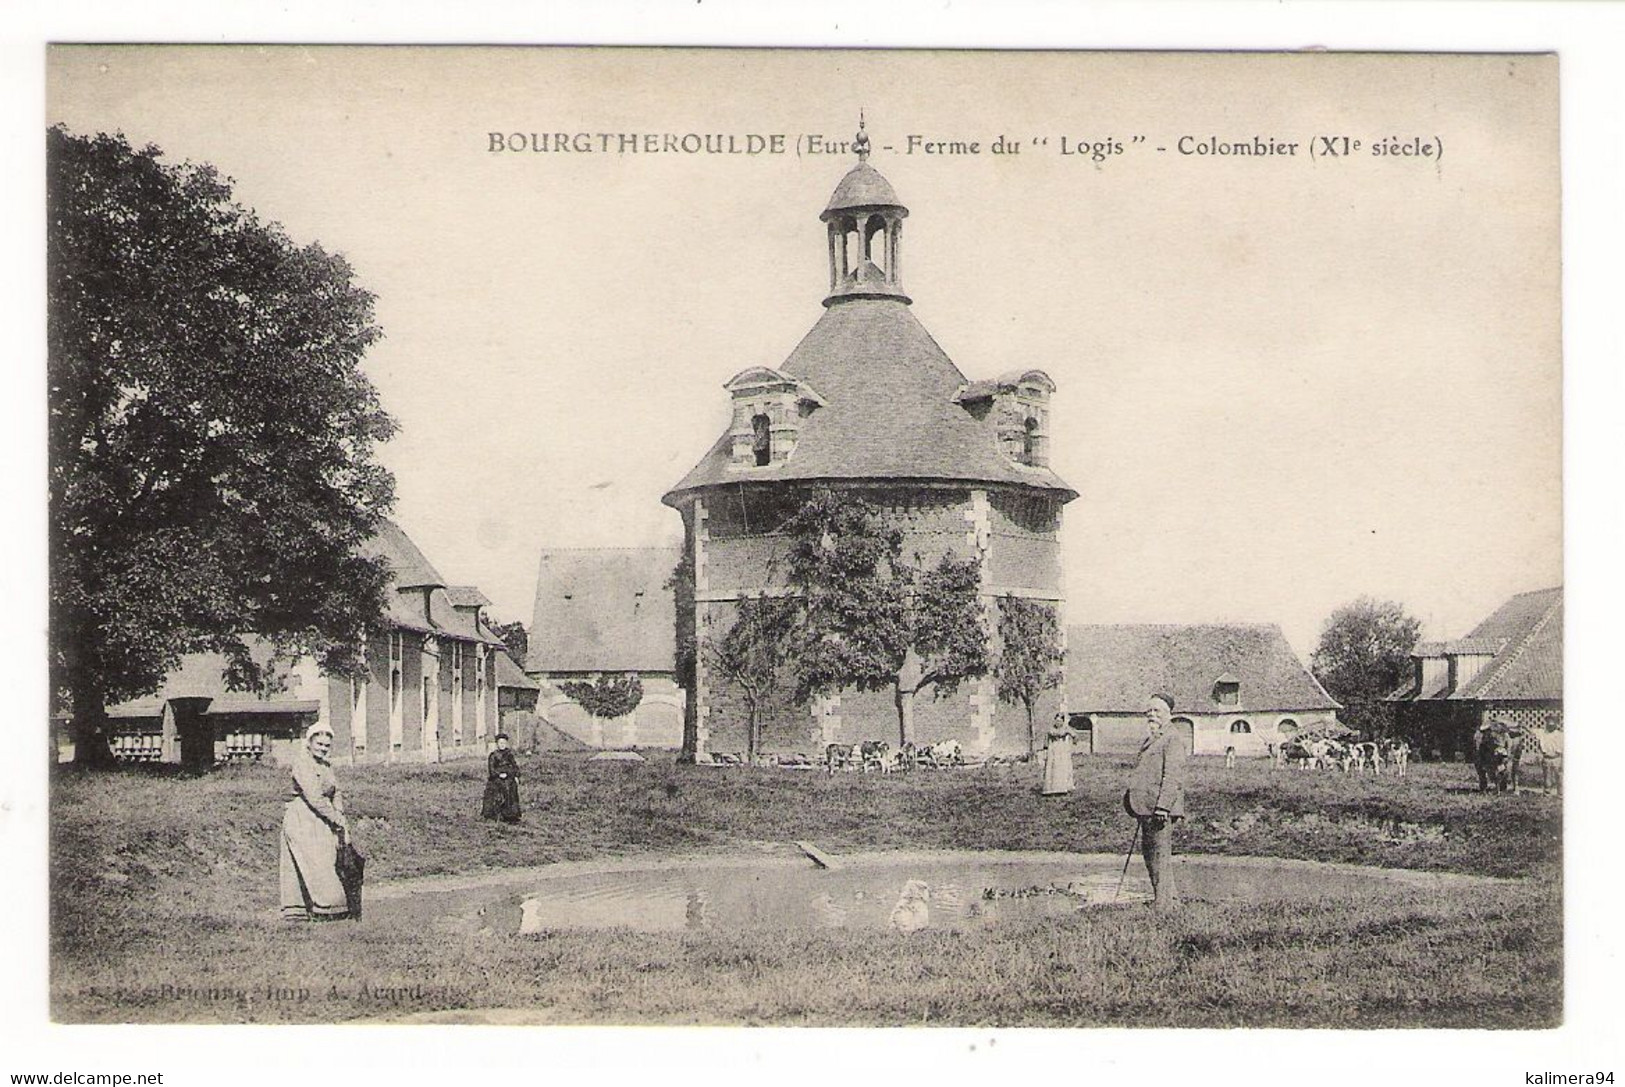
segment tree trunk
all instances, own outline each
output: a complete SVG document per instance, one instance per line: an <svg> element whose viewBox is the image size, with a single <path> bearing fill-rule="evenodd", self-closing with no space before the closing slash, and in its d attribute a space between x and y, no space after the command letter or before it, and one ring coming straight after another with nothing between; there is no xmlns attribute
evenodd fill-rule
<svg viewBox="0 0 1625 1087"><path fill-rule="evenodd" d="M94 677L82 677L75 680L71 692L73 707L72 728L75 752L74 762L81 765L104 768L114 765L105 704L106 700L105 689Z"/></svg>
<svg viewBox="0 0 1625 1087"><path fill-rule="evenodd" d="M1026 711L1028 742L1028 752L1029 758L1035 757L1037 751L1036 742L1034 705L1032 701L1023 699L1023 703Z"/></svg>
<svg viewBox="0 0 1625 1087"><path fill-rule="evenodd" d="M898 709L899 733L899 745L909 744L913 735L913 714L915 691L911 689L906 691L899 687L895 695Z"/></svg>
<svg viewBox="0 0 1625 1087"><path fill-rule="evenodd" d="M691 764L696 761L698 750L697 684L692 681L684 692L683 724L682 733L682 746L677 760L679 764Z"/></svg>
<svg viewBox="0 0 1625 1087"><path fill-rule="evenodd" d="M899 745L911 743L914 734L913 723L914 698L923 677L923 662L911 646L906 651L895 680L899 727Z"/></svg>

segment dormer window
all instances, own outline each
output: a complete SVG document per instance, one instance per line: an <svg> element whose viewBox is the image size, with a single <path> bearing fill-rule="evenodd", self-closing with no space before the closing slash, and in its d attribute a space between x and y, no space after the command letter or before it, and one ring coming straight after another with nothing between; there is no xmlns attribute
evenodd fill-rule
<svg viewBox="0 0 1625 1087"><path fill-rule="evenodd" d="M1239 692L1240 686L1239 678L1229 673L1225 673L1215 681L1213 692L1214 701L1220 705L1229 706L1236 706L1240 704Z"/></svg>
<svg viewBox="0 0 1625 1087"><path fill-rule="evenodd" d="M1049 399L1055 388L1053 381L1040 369L1009 371L995 380L971 382L960 388L954 398L973 418L990 423L1001 452L1013 463L1027 467L1048 468Z"/></svg>
<svg viewBox="0 0 1625 1087"><path fill-rule="evenodd" d="M737 469L771 468L786 461L793 452L803 421L826 403L809 385L796 378L766 367L753 367L735 376L725 386L733 398L733 424L731 428L731 466Z"/></svg>

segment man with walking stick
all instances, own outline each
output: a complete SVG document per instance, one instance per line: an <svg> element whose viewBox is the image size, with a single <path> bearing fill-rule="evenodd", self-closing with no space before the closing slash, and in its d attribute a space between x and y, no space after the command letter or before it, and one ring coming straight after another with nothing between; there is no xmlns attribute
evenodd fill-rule
<svg viewBox="0 0 1625 1087"><path fill-rule="evenodd" d="M1171 908L1177 901L1171 864L1172 822L1184 819L1184 786L1188 755L1181 737L1170 726L1174 698L1158 692L1147 699L1145 714L1150 734L1142 745L1124 797L1125 809L1138 820L1137 830L1147 870L1153 889L1153 906L1160 910Z"/></svg>

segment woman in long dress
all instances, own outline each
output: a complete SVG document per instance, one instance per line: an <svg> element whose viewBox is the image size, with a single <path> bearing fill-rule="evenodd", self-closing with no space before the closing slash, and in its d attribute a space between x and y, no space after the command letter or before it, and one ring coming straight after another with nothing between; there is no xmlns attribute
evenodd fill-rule
<svg viewBox="0 0 1625 1087"><path fill-rule="evenodd" d="M329 726L318 722L306 730L304 744L295 751L291 769L292 795L285 806L281 846L280 895L282 914L286 920L331 920L345 917L349 912L348 898L337 870L337 854L349 832L336 776L328 759L335 739Z"/></svg>
<svg viewBox="0 0 1625 1087"><path fill-rule="evenodd" d="M488 761L488 781L484 795L481 814L484 818L512 823L520 822L522 814L518 791L519 769L515 756L509 748L509 738L504 733L496 736L496 749L490 753Z"/></svg>
<svg viewBox="0 0 1625 1087"><path fill-rule="evenodd" d="M1042 791L1042 795L1059 795L1070 794L1074 788L1074 775L1072 758L1073 746L1072 732L1063 714L1057 714L1046 737L1047 743L1045 767Z"/></svg>

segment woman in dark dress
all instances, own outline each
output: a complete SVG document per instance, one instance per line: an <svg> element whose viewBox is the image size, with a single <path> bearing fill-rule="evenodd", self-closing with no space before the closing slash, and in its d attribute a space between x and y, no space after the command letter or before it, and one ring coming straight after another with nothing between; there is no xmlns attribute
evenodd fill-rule
<svg viewBox="0 0 1625 1087"><path fill-rule="evenodd" d="M509 747L509 737L500 733L496 738L496 748L488 757L488 781L484 795L481 815L487 819L499 819L508 823L519 823L522 814L518 789L519 772L516 759Z"/></svg>

